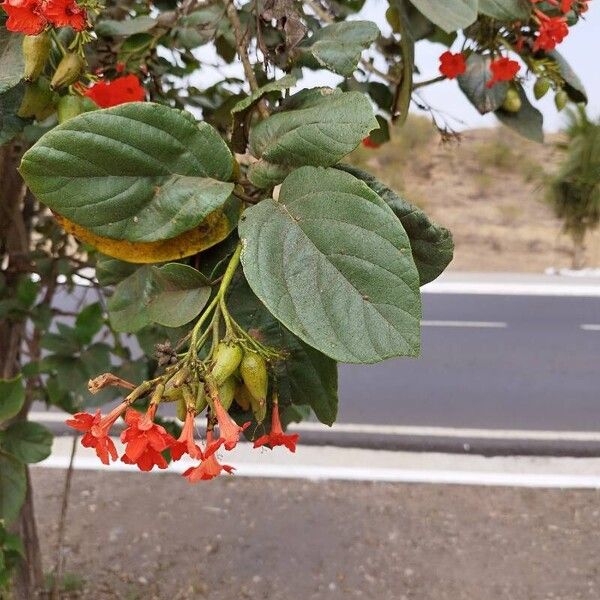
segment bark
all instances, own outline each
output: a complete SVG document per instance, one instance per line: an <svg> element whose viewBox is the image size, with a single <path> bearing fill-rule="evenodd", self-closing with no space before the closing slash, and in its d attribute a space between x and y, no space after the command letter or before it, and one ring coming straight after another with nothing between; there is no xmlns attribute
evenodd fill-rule
<svg viewBox="0 0 600 600"><path fill-rule="evenodd" d="M572 264L572 268L577 270L584 268L586 262L585 255L585 246L584 242L585 238L585 230L580 231L578 230L571 234L573 242Z"/></svg>
<svg viewBox="0 0 600 600"><path fill-rule="evenodd" d="M17 143L0 148L0 260L4 257L2 267L8 288L14 285L21 267L29 263L28 253L29 249L30 231L24 212L25 187L16 169L23 150ZM27 494L19 518L12 528L22 539L25 550L25 559L21 562L13 580L12 594L15 600L32 600L43 584L43 574L40 548L36 525L29 471L27 471ZM0 377L9 378L21 371L20 353L25 333L25 324L4 319L0 323ZM16 419L26 419L29 408L29 402L28 401Z"/></svg>

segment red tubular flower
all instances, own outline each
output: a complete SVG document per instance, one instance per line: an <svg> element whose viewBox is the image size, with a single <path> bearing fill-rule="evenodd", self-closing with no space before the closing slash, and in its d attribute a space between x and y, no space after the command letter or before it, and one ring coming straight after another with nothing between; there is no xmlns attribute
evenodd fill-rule
<svg viewBox="0 0 600 600"><path fill-rule="evenodd" d="M490 70L492 74L492 78L487 82L486 87L490 88L498 82L505 81L512 81L520 69L520 65L517 62L506 57L502 57L494 60L490 63Z"/></svg>
<svg viewBox="0 0 600 600"><path fill-rule="evenodd" d="M47 20L42 11L42 2L38 0L6 0L0 5L8 15L8 19L6 22L6 27L9 31L21 33L27 35L39 35L47 25Z"/></svg>
<svg viewBox="0 0 600 600"><path fill-rule="evenodd" d="M171 456L173 460L177 461L186 453L192 458L201 460L203 458L203 454L199 446L194 441L195 413L192 411L188 411L186 415L184 426L178 439L171 445L170 450Z"/></svg>
<svg viewBox="0 0 600 600"><path fill-rule="evenodd" d="M543 50L553 50L558 44L562 42L569 32L568 25L563 17L556 17L552 18L545 16L540 18L540 24L539 33L534 43L533 47L534 51Z"/></svg>
<svg viewBox="0 0 600 600"><path fill-rule="evenodd" d="M87 28L87 14L85 9L81 7L73 0L47 0L43 9L44 14L50 23L56 27L63 27L68 26L77 31L81 31Z"/></svg>
<svg viewBox="0 0 600 600"><path fill-rule="evenodd" d="M145 100L145 91L137 77L133 73L116 78L111 81L98 81L85 91L85 95L91 99L102 108L107 108L125 103Z"/></svg>
<svg viewBox="0 0 600 600"><path fill-rule="evenodd" d="M270 433L259 438L254 442L254 449L265 445L271 448L281 445L287 447L291 452L295 452L297 442L299 438L299 434L285 434L282 428L279 413L278 405L276 402L273 406L271 429Z"/></svg>
<svg viewBox="0 0 600 600"><path fill-rule="evenodd" d="M196 467L191 467L184 472L183 475L190 483L195 483L199 481L212 479L218 476L223 471L224 471L230 474L235 470L232 466L219 463L214 453L207 457L205 453L205 459ZM206 442L207 448L214 444L213 433L210 429L207 433L207 438Z"/></svg>
<svg viewBox="0 0 600 600"><path fill-rule="evenodd" d="M367 137L362 140L362 144L364 147L372 149L376 149L380 147L380 145L373 141L370 137Z"/></svg>
<svg viewBox="0 0 600 600"><path fill-rule="evenodd" d="M101 418L100 409L93 415L86 413L75 413L72 418L66 421L67 425L83 433L81 444L85 447L90 447L95 449L97 455L103 463L108 465L111 459L116 462L118 455L115 446L109 435L110 429L114 423L122 414L128 406L128 402L123 402L114 409L106 416Z"/></svg>
<svg viewBox="0 0 600 600"><path fill-rule="evenodd" d="M215 413L218 421L219 431L220 436L217 442L221 442L224 446L226 450L230 450L234 448L238 442L241 433L250 425L250 420L242 426L239 426L230 416L217 398L214 402ZM218 446L215 449L214 444L207 444L207 448L206 452L212 455Z"/></svg>
<svg viewBox="0 0 600 600"><path fill-rule="evenodd" d="M466 69L466 64L464 55L461 53L453 53L449 51L446 51L439 57L440 63L439 69L440 73L449 79L452 79L464 73Z"/></svg>
<svg viewBox="0 0 600 600"><path fill-rule="evenodd" d="M137 464L140 470L149 471L155 465L162 469L167 468L167 463L161 453L175 443L175 439L161 426L153 422L156 411L157 405L152 403L145 414L129 408L125 415L125 420L128 426L121 434L121 440L126 446L125 453L121 460L127 464Z"/></svg>

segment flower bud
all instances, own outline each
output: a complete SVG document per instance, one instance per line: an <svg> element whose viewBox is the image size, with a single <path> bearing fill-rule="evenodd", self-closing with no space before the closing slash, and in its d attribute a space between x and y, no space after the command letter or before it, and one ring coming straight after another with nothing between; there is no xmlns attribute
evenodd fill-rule
<svg viewBox="0 0 600 600"><path fill-rule="evenodd" d="M224 383L218 387L219 398L222 405L225 410L229 410L233 401L236 388L236 381L235 377L231 376L226 379Z"/></svg>
<svg viewBox="0 0 600 600"><path fill-rule="evenodd" d="M562 111L565 107L569 99L567 93L563 90L559 90L555 95L554 99L555 105L558 111Z"/></svg>
<svg viewBox="0 0 600 600"><path fill-rule="evenodd" d="M506 96L502 105L502 109L508 112L516 113L520 110L522 105L522 101L519 93L514 87L510 87L507 92Z"/></svg>
<svg viewBox="0 0 600 600"><path fill-rule="evenodd" d="M27 85L22 101L17 114L20 118L31 118L33 117L39 121L42 121L53 113L55 109L55 96L49 87L47 79L39 79L35 82Z"/></svg>
<svg viewBox="0 0 600 600"><path fill-rule="evenodd" d="M64 55L57 68L51 81L50 88L56 89L70 85L77 81L83 72L85 65L85 59L77 54L68 52Z"/></svg>
<svg viewBox="0 0 600 600"><path fill-rule="evenodd" d="M544 77L539 77L536 81L533 89L535 98L539 100L548 92L551 86L551 82L548 78Z"/></svg>
<svg viewBox="0 0 600 600"><path fill-rule="evenodd" d="M51 40L49 32L45 31L38 35L24 36L22 44L22 49L24 61L24 65L23 78L27 81L35 81L43 71L50 53L51 47Z"/></svg>
<svg viewBox="0 0 600 600"><path fill-rule="evenodd" d="M82 98L78 96L67 95L60 98L57 108L58 118L59 124L63 123L68 120L84 112Z"/></svg>
<svg viewBox="0 0 600 600"><path fill-rule="evenodd" d="M243 353L242 349L238 344L225 342L220 342L218 345L214 354L214 362L211 373L215 381L218 386L222 385L237 369L242 359Z"/></svg>
<svg viewBox="0 0 600 600"><path fill-rule="evenodd" d="M240 364L240 375L245 385L252 397L256 400L266 401L268 382L268 376L266 363L263 357L256 352L246 351Z"/></svg>

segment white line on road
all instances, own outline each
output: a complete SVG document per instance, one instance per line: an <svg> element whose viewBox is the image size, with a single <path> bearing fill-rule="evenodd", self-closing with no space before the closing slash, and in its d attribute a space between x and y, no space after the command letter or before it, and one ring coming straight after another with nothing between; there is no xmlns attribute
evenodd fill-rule
<svg viewBox="0 0 600 600"><path fill-rule="evenodd" d="M484 281L436 280L422 287L420 292L432 294L463 294L486 295L521 296L587 297L600 297L600 283L583 284L585 283L573 284L566 282L560 282L545 281L540 283L523 281Z"/></svg>
<svg viewBox="0 0 600 600"><path fill-rule="evenodd" d="M507 328L507 322L482 321L469 321L447 320L421 320L421 326L442 327L454 327L477 328Z"/></svg>
<svg viewBox="0 0 600 600"><path fill-rule="evenodd" d="M600 488L600 459L590 459L506 457L490 459L474 456L451 456L434 453L417 453L348 449L329 447L300 447L295 455L278 450L259 452L251 448L249 444L241 444L233 452L224 453L222 459L236 468L235 476L296 479L444 484L549 488ZM107 467L102 465L90 449L78 448L74 463L76 470L119 471L139 473L136 467L118 461ZM51 457L34 466L64 470L69 464L70 438L56 438ZM181 473L194 463L189 460L184 459L170 465L168 472ZM161 469L150 473L165 473ZM119 441L115 439L117 446L121 448Z"/></svg>
<svg viewBox="0 0 600 600"><path fill-rule="evenodd" d="M290 430L302 432L353 433L392 436L486 439L518 440L523 441L560 441L583 442L600 442L600 432L584 431L560 431L466 428L438 427L347 423L340 422L331 427L316 422L290 423ZM36 411L30 413L30 420L42 423L63 423L70 416L66 412L52 411Z"/></svg>
<svg viewBox="0 0 600 600"><path fill-rule="evenodd" d="M580 327L582 330L589 331L600 331L600 324L581 324Z"/></svg>

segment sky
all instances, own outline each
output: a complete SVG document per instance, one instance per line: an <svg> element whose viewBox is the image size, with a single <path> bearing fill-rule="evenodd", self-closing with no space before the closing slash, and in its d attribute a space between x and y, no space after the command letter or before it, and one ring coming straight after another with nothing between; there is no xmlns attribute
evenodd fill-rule
<svg viewBox="0 0 600 600"><path fill-rule="evenodd" d="M583 82L589 97L588 111L592 117L600 117L600 0L591 0L586 16L571 31L569 35L558 48ZM498 121L493 115L481 116L466 99L455 80L441 82L418 91L421 96L431 107L441 111L455 130L497 125ZM438 74L439 56L447 48L439 44L422 41L416 45L416 63L422 75L422 79L428 79ZM387 0L367 0L361 12L355 17L374 21L379 27L383 34L388 35L391 30L385 18L385 11L388 5ZM544 113L544 129L549 132L557 131L562 127L565 118L555 108L552 94L550 92L544 99L534 102L535 106ZM206 88L221 78L223 73L233 76L241 76L242 72L239 64L233 64L212 72L210 68L204 67L199 74L193 77L193 84L201 88ZM335 86L343 79L326 71L313 71L305 69L301 87L313 87L321 85ZM211 45L207 45L195 53L201 60L209 63L219 61Z"/></svg>

